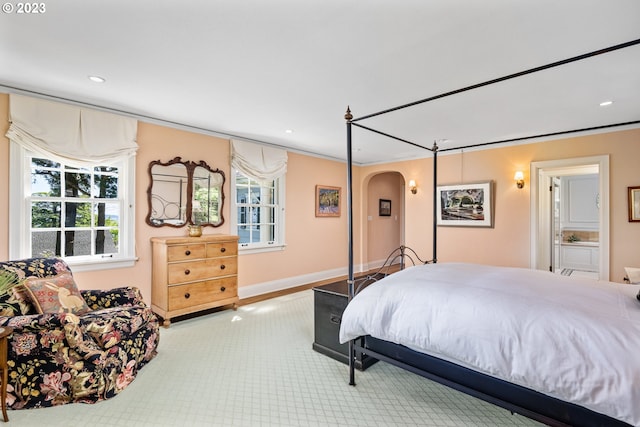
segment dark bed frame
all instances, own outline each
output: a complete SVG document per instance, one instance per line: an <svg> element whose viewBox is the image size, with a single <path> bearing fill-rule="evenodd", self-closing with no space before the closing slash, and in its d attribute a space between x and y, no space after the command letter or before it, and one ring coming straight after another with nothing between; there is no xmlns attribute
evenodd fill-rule
<svg viewBox="0 0 640 427"><path fill-rule="evenodd" d="M574 404L548 396L534 390L492 377L435 357L414 351L404 346L377 339L369 336L349 341L349 384L355 387L355 359L357 353L365 353L369 356L389 363L454 389L551 426L629 426L629 424ZM354 126L410 145L431 151L433 156L433 258L425 263L437 263L437 225L436 221L437 193L437 156L438 152L534 139L638 124L640 120L579 129L561 131L506 140L489 142L462 147L440 150L435 142L431 148L361 125L360 121L511 79L593 57L640 44L640 39L631 41L484 82L357 118L354 118L348 106L345 116L347 128L347 202L348 228L348 297L350 301L358 291L354 285L353 240L353 220L352 197L353 192L352 161L352 130Z"/></svg>

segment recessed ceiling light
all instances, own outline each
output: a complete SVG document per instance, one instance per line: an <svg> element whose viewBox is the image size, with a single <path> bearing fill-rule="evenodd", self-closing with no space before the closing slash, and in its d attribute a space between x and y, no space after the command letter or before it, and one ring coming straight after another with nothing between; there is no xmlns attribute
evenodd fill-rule
<svg viewBox="0 0 640 427"><path fill-rule="evenodd" d="M89 80L96 83L103 83L107 80L103 78L98 76L93 75L89 75L91 76L88 76Z"/></svg>
<svg viewBox="0 0 640 427"><path fill-rule="evenodd" d="M286 128L285 133L290 134L294 133L293 132L293 130L291 129L287 129Z"/></svg>
<svg viewBox="0 0 640 427"><path fill-rule="evenodd" d="M599 105L602 107L604 107L609 106L613 104L613 101L608 100L608 101L601 102Z"/></svg>

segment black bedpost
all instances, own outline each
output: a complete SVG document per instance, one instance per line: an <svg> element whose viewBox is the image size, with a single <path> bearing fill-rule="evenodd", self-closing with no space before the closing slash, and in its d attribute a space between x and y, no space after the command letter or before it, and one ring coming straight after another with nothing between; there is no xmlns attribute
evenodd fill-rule
<svg viewBox="0 0 640 427"><path fill-rule="evenodd" d="M434 154L433 163L433 201L432 205L433 211L433 247L432 251L433 255L433 262L437 264L437 200L438 196L437 191L437 161L438 147L435 140L433 145L432 150Z"/></svg>
<svg viewBox="0 0 640 427"><path fill-rule="evenodd" d="M354 261L353 250L353 220L352 197L353 190L352 185L352 122L353 116L348 106L344 117L347 122L347 187L347 206L348 228L348 278L347 282L348 288L348 302L354 297L354 270L353 265ZM355 386L355 367L354 340L350 340L348 349L349 355L349 385Z"/></svg>

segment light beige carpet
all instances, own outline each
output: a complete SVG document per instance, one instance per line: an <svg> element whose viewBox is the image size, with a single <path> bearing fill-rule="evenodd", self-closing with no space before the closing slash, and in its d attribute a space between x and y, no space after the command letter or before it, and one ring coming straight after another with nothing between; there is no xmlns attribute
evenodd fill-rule
<svg viewBox="0 0 640 427"><path fill-rule="evenodd" d="M229 310L174 323L167 329L162 328L158 356L141 370L135 381L115 398L92 405L74 404L50 408L9 411L10 425L27 426L270 426L520 426L537 424L527 419L434 383L380 361L365 372L356 372L357 387L348 386L348 367L312 350L313 334L313 290L301 292L241 307L236 311Z"/></svg>

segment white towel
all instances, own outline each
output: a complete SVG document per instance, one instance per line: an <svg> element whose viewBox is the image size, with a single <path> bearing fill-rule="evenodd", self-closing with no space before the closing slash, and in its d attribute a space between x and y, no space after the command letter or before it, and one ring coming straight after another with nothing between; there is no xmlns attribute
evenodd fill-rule
<svg viewBox="0 0 640 427"><path fill-rule="evenodd" d="M635 284L636 284L640 283L640 268L626 267L625 266L625 271L630 283Z"/></svg>

